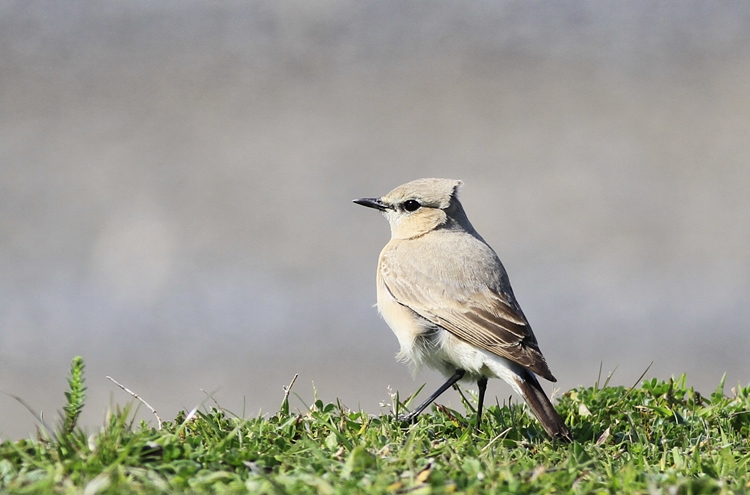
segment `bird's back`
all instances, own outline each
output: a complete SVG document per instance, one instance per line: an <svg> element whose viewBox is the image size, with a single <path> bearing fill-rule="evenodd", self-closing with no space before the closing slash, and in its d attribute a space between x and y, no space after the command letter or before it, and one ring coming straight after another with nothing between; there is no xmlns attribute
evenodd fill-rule
<svg viewBox="0 0 750 495"><path fill-rule="evenodd" d="M402 315L407 308L424 320L445 329L460 339L521 365L550 380L555 381L540 350L532 330L513 294L507 274L497 255L477 233L455 229L437 229L421 236L409 239L392 239L382 251L379 262L379 308L391 327L399 334L385 312ZM417 332L419 327L411 327L410 332ZM401 306L389 308L388 304Z"/></svg>

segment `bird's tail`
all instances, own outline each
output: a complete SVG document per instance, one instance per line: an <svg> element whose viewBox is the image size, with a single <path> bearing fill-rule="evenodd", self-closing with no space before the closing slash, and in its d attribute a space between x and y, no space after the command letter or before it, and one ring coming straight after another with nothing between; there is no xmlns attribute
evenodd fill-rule
<svg viewBox="0 0 750 495"><path fill-rule="evenodd" d="M572 441L572 437L569 430L561 417L554 408L552 404L533 373L525 369L516 377L517 390L522 396L534 415L539 421L548 435L554 439L566 441Z"/></svg>

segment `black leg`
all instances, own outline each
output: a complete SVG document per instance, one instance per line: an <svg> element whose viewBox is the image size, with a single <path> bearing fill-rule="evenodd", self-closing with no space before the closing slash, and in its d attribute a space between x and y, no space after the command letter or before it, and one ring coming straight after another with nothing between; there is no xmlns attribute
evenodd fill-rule
<svg viewBox="0 0 750 495"><path fill-rule="evenodd" d="M397 418L402 421L414 421L417 416L435 400L445 391L461 379L465 375L465 370L459 369L434 393L415 409L410 413L405 415L401 415Z"/></svg>
<svg viewBox="0 0 750 495"><path fill-rule="evenodd" d="M477 421L476 428L479 429L481 425L481 420L483 405L488 379L487 377L482 377L477 382L479 394L478 396Z"/></svg>

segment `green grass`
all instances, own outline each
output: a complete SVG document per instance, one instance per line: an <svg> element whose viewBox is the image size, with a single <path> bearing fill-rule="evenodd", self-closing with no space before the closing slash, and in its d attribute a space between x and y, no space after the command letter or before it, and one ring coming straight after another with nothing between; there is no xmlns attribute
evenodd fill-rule
<svg viewBox="0 0 750 495"><path fill-rule="evenodd" d="M675 380L646 380L637 388L598 386L570 390L561 397L558 407L577 441L571 444L551 442L521 404L493 405L487 409L481 431L473 428L475 416L470 395L463 412L439 406L408 428L387 415L374 415L319 401L303 412L291 411L285 399L278 413L269 417L240 418L217 408L181 415L158 430L143 423L134 426L129 405L109 415L101 431L88 435L65 420L55 435L0 444L0 491L16 493L151 493L186 492L240 493L565 493L662 493L675 494L750 493L750 388L737 387L726 397L722 383L710 397L703 397L687 385L684 375ZM81 408L65 409L68 419ZM71 393L69 399L80 400L82 393ZM394 396L396 407L405 407Z"/></svg>

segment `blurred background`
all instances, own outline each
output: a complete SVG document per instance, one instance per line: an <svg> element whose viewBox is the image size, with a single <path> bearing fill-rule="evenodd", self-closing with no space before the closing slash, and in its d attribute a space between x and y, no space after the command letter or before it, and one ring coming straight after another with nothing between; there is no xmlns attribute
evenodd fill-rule
<svg viewBox="0 0 750 495"><path fill-rule="evenodd" d="M689 385L710 393L727 372L727 387L749 383L750 309L750 4L745 2L344 1L232 2L178 0L105 2L19 0L0 2L0 390L20 396L50 421L62 407L70 359L77 354L85 358L89 396L82 423L97 429L109 405L132 399L104 378L108 374L142 396L166 419L205 400L203 389L240 416L275 412L293 375L299 372L291 407L303 409L314 395L378 414L390 388L406 396L426 381L425 395L443 382L434 372L424 371L413 380L407 367L396 362L397 341L374 309L376 257L389 238L388 223L375 212L350 203L353 198L382 195L401 183L420 177L462 178L462 201L474 225L501 257L562 392L615 370L612 383L631 386L653 360L648 376L665 378L687 372ZM14 399L0 394L0 436L22 438L35 430L34 418ZM495 379L489 385L490 402L507 400L510 388ZM454 394L440 400L463 411ZM137 416L154 423L143 407Z"/></svg>

